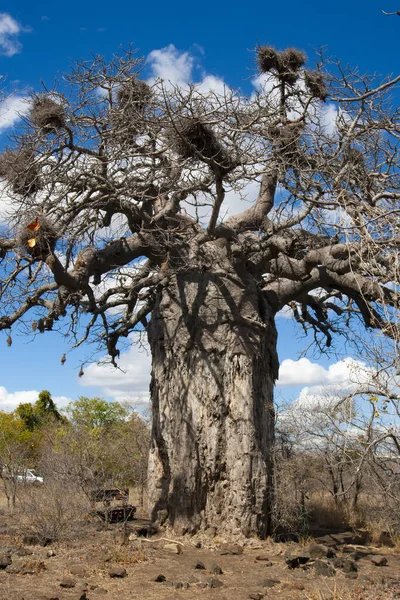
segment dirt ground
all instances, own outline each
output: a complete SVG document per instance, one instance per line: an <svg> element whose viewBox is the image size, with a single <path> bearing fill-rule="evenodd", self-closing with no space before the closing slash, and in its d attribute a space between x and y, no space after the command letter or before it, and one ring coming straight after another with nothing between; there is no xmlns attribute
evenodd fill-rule
<svg viewBox="0 0 400 600"><path fill-rule="evenodd" d="M165 532L143 537L149 524L144 518L130 522L130 539L128 545L123 545L119 525L112 525L108 531L103 531L95 524L88 525L77 540L45 546L23 543L11 525L6 510L0 509L0 600L94 600L100 598L124 600L176 599L233 600L289 599L328 600L352 599L363 600L400 598L400 548L366 546L355 534L321 532L302 543L275 543L271 541L248 540L236 542L203 535L179 538ZM321 560L307 559L307 551L317 543L323 555L328 548L329 558L323 556ZM296 565L296 556L305 555L305 564ZM295 568L288 566L288 551L294 560ZM388 564L378 567L372 561L381 562L384 556ZM341 557L350 569L341 568Z"/></svg>

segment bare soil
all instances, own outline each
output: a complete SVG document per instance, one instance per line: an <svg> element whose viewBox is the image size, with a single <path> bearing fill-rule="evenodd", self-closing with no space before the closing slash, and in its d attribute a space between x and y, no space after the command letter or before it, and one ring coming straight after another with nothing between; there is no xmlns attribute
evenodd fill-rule
<svg viewBox="0 0 400 600"><path fill-rule="evenodd" d="M0 569L0 600L93 600L101 598L124 600L176 599L239 600L270 598L286 600L292 599L327 600L353 599L362 600L384 600L400 597L400 554L396 548L379 547L350 543L360 541L349 533L331 534L320 532L306 543L277 543L270 540L229 540L203 535L178 538L163 531L148 537L138 537L137 532L144 533L150 522L143 518L129 523L131 533L129 543L123 546L121 528L117 525L111 525L108 531L102 531L94 522L83 528L80 539L46 546L24 544L16 534L4 509L0 513L0 558L7 551L13 562L6 568ZM322 543L331 546L337 556L352 560L358 570L350 576L337 567L333 576L317 575L314 561L292 569L288 567L285 557L288 551L303 552L310 543ZM370 557L386 556L387 566L375 566ZM125 577L111 577L109 572L118 567L126 570ZM322 558L326 565L332 564L330 559ZM62 583L74 586L69 588L62 587Z"/></svg>

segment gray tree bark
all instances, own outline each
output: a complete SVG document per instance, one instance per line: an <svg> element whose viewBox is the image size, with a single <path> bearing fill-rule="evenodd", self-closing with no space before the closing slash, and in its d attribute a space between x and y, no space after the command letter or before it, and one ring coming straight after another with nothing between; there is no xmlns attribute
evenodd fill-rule
<svg viewBox="0 0 400 600"><path fill-rule="evenodd" d="M168 286L161 292L148 329L153 364L151 389L153 420L149 470L149 499L154 521L171 526L180 533L189 532L215 527L218 533L239 533L264 537L269 533L272 496L272 465L271 448L274 434L273 387L278 371L276 347L277 336L272 312L252 276L215 270L211 271L193 271L173 276Z"/></svg>

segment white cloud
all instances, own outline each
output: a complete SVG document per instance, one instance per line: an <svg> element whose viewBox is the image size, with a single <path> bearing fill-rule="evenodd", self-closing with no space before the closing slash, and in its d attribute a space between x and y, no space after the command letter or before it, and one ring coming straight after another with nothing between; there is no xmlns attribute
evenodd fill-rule
<svg viewBox="0 0 400 600"><path fill-rule="evenodd" d="M371 371L360 361L348 357L331 365L327 369L316 363L312 363L308 358L302 358L296 361L291 359L284 360L280 366L279 375L278 386L320 386L339 385L343 388L350 388L358 384L365 383ZM313 387L309 389L307 393L314 393L315 389ZM318 389L318 394L322 391Z"/></svg>
<svg viewBox="0 0 400 600"><path fill-rule="evenodd" d="M18 39L19 34L24 30L17 21L7 13L0 13L0 53L7 56L13 56L21 51L22 45Z"/></svg>
<svg viewBox="0 0 400 600"><path fill-rule="evenodd" d="M121 354L120 360L118 361L119 369L114 368L112 365L108 364L93 363L84 369L84 375L78 382L83 386L93 386L101 388L101 394L108 397L112 397L119 401L134 401L140 403L147 403L149 399L149 390L151 367L151 358L147 343L143 339L140 347L137 343L139 334L135 334L131 336L132 344L128 351Z"/></svg>
<svg viewBox="0 0 400 600"><path fill-rule="evenodd" d="M29 109L29 105L26 97L14 94L7 98L1 103L0 108L0 132L9 127L12 127L15 123L22 115L26 114Z"/></svg>
<svg viewBox="0 0 400 600"><path fill-rule="evenodd" d="M154 50L149 54L148 59L152 72L154 78L159 78L174 85L183 86L191 81L194 58L187 52L181 53L171 44L163 49Z"/></svg>
<svg viewBox="0 0 400 600"><path fill-rule="evenodd" d="M152 73L151 84L156 79L163 79L165 88L170 85L184 88L191 83L195 83L198 93L206 93L210 91L222 96L226 91L226 86L223 80L213 75L205 75L201 81L197 82L193 82L193 70L195 62L194 57L188 52L184 52L180 53L172 43L166 47L152 51L148 57L148 62Z"/></svg>
<svg viewBox="0 0 400 600"><path fill-rule="evenodd" d="M34 403L38 398L39 392L35 390L17 391L12 393L7 391L6 387L0 386L0 411L10 412L16 409L17 406L21 403ZM64 408L64 407L73 400L65 396L53 396L53 399L58 409Z"/></svg>

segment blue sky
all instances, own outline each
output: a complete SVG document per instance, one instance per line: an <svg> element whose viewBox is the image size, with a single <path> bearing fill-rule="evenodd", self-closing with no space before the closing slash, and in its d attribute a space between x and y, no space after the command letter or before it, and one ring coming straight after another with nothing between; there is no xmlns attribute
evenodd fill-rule
<svg viewBox="0 0 400 600"><path fill-rule="evenodd" d="M179 69L191 71L192 80L199 81L211 75L245 91L251 90L250 78L254 73L252 50L257 43L274 45L281 49L290 46L300 47L312 58L315 49L325 46L329 55L334 55L364 71L384 73L398 72L398 43L400 28L400 18L383 16L380 9L397 10L400 6L385 0L385 4L369 1L338 1L330 3L312 0L305 3L289 0L271 5L266 2L252 2L248 6L224 1L192 4L187 2L117 3L88 0L84 2L16 1L2 1L0 20L0 72L12 89L17 91L17 99L30 90L39 90L41 78L51 88L58 71L67 71L72 60L89 59L92 51L109 57L122 46L132 43L149 59L148 75ZM37 391L48 388L61 404L80 395L101 395L110 398L144 398L149 374L149 358L133 349L123 357L123 366L129 370L126 376L120 372L112 373L94 365L85 368L86 374L81 380L77 376L80 365L90 354L90 348L69 354L66 365L61 366L60 357L67 349L66 341L53 333L36 337L35 343L16 333L10 349L0 336L1 365L0 378L0 408L12 408L19 401L34 400ZM326 358L299 363L284 363L293 376L284 380L291 385L280 388L280 394L294 398L305 385L321 385L338 380L341 362L335 368L338 358ZM296 360L307 343L296 334L292 322L281 317L278 321L280 360ZM12 115L11 109L6 119L0 108L0 145L4 143L8 130L6 126Z"/></svg>

